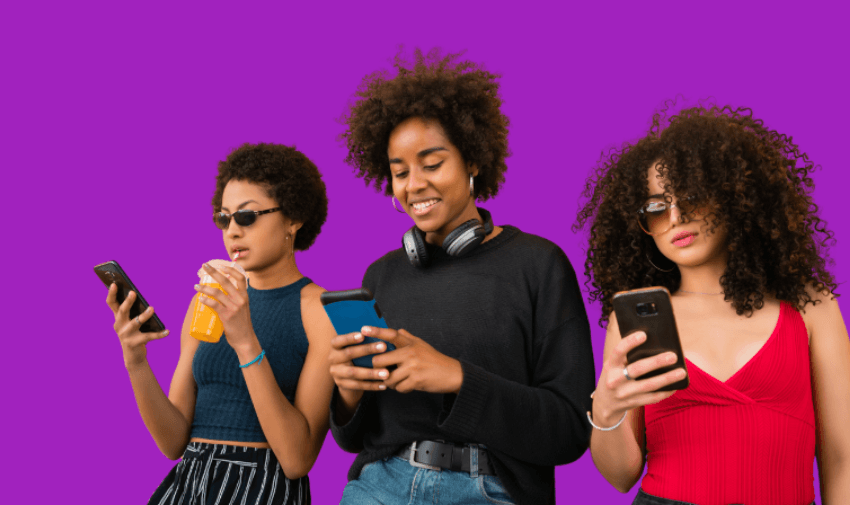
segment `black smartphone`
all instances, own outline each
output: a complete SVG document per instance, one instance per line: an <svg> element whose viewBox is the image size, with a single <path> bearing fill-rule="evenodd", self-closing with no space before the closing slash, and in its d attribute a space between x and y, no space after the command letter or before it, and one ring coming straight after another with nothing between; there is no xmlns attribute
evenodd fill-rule
<svg viewBox="0 0 850 505"><path fill-rule="evenodd" d="M628 352L627 359L630 364L642 359L671 351L677 355L678 359L676 363L648 372L635 380L647 379L681 367L687 370L668 290L663 287L650 287L616 293L612 300L621 336L624 338L636 331L644 331L647 336L646 342ZM686 389L689 383L688 375L680 381L663 387L657 391L668 391Z"/></svg>
<svg viewBox="0 0 850 505"><path fill-rule="evenodd" d="M127 275L116 261L110 261L98 265L94 267L94 271L104 284L108 287L115 282L117 289L116 299L119 305L123 303L130 291L136 292L136 298L130 309L129 317L132 319L138 316L147 309L149 305ZM166 328L155 313L152 317L142 324L140 331L145 332L163 332Z"/></svg>
<svg viewBox="0 0 850 505"><path fill-rule="evenodd" d="M370 290L363 288L351 290L341 291L328 291L321 294L320 299L338 335L359 332L363 326L368 326L388 328ZM353 365L363 367L372 368L372 354L354 359ZM383 340L364 335L363 345ZM386 341L387 351L395 350L395 346Z"/></svg>

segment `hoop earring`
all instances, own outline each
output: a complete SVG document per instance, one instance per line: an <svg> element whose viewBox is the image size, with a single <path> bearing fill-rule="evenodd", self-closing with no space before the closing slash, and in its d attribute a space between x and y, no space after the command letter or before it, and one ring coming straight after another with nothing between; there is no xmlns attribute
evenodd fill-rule
<svg viewBox="0 0 850 505"><path fill-rule="evenodd" d="M660 268L652 262L649 252L647 252L646 257L649 262L657 271L667 273L672 272L675 268L675 264L670 268L665 270Z"/></svg>
<svg viewBox="0 0 850 505"><path fill-rule="evenodd" d="M396 199L393 195L391 198L391 200L393 207L397 212L402 213L407 213L404 211L399 209L396 205Z"/></svg>
<svg viewBox="0 0 850 505"><path fill-rule="evenodd" d="M470 174L470 180L469 178L470 184L469 183L470 197L471 195L474 199L474 178L473 174Z"/></svg>

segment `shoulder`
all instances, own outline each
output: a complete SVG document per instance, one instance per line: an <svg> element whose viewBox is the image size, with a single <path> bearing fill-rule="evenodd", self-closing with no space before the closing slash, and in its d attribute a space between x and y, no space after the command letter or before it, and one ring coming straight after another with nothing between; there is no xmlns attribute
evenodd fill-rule
<svg viewBox="0 0 850 505"><path fill-rule="evenodd" d="M327 335L329 332L333 332L333 328L321 302L321 294L325 292L325 289L313 283L309 283L302 288L301 293L301 309L303 325L309 341L313 342L317 337L324 341L328 340Z"/></svg>
<svg viewBox="0 0 850 505"><path fill-rule="evenodd" d="M810 337L814 336L819 329L843 324L837 298L833 293L816 291L811 285L807 287L807 293L814 303L808 303L799 311Z"/></svg>
<svg viewBox="0 0 850 505"><path fill-rule="evenodd" d="M401 248L391 251L385 254L380 258L371 263L364 274L363 281L363 286L374 290L374 286L379 282L384 271L393 269L408 262L405 251Z"/></svg>
<svg viewBox="0 0 850 505"><path fill-rule="evenodd" d="M540 236L524 232L512 226L505 226L505 231L515 232L504 245L505 251L524 265L553 274L565 274L571 276L575 276L574 270L571 263L561 247L550 240Z"/></svg>

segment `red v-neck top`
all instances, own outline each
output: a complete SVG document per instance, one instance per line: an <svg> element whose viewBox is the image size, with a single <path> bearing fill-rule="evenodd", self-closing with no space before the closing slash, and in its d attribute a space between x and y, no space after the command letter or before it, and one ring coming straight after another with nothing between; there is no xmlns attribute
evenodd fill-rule
<svg viewBox="0 0 850 505"><path fill-rule="evenodd" d="M690 386L657 404L645 406L647 461L647 472L642 482L644 492L660 497L702 505L723 505L733 503L783 505L804 505L814 501L813 466L815 447L815 420L812 397L808 335L802 317L793 307L783 302L775 329L757 354L724 383L720 381L686 360Z"/></svg>

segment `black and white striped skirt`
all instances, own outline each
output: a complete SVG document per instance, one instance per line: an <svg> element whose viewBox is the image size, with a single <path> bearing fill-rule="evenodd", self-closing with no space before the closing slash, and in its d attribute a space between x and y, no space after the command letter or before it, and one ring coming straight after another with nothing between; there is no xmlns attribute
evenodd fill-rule
<svg viewBox="0 0 850 505"><path fill-rule="evenodd" d="M151 497L148 505L310 505L310 497L308 476L294 480L286 479L272 450L209 443L191 442L187 447L181 460L169 473Z"/></svg>

